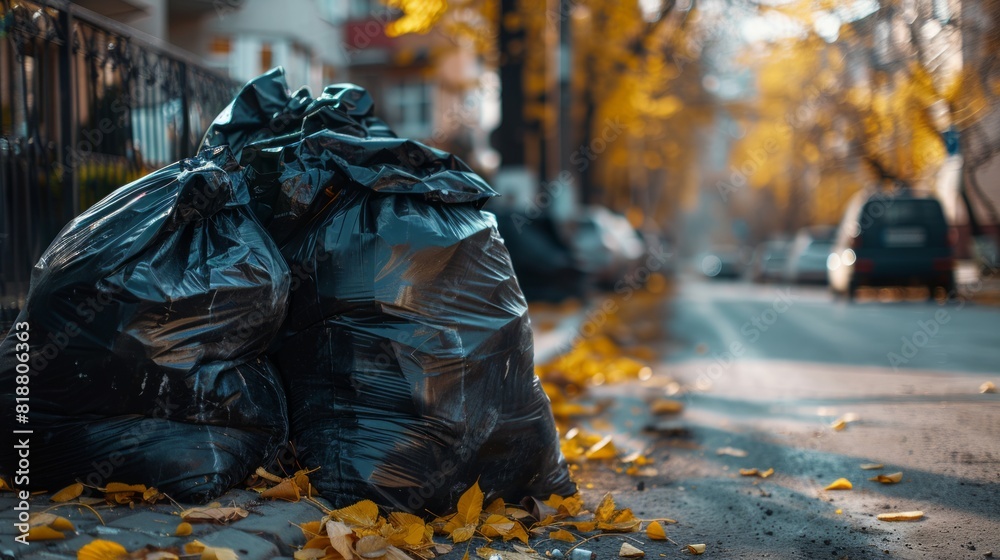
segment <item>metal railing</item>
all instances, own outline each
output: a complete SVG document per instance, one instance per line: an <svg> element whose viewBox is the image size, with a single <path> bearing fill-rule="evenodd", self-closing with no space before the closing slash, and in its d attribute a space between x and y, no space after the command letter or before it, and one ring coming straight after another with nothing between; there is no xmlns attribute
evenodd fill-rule
<svg viewBox="0 0 1000 560"><path fill-rule="evenodd" d="M163 42L63 0L34 1L0 0L2 15L0 22L0 329L10 322L25 297L31 270L43 251L68 221L118 187L174 161L194 155L203 132L236 91L238 84L205 68L190 55Z"/></svg>

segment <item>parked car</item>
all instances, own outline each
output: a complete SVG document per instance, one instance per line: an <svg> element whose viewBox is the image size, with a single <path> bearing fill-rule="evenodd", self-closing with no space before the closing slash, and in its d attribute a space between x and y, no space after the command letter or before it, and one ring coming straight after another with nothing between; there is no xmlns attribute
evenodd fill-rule
<svg viewBox="0 0 1000 560"><path fill-rule="evenodd" d="M813 226L800 229L791 246L784 273L787 281L795 283L811 283L826 284L828 280L828 271L827 266L828 258L833 250L833 242L836 229L831 226Z"/></svg>
<svg viewBox="0 0 1000 560"><path fill-rule="evenodd" d="M827 264L831 289L834 293L853 298L859 286L923 285L929 287L932 298L936 287L943 288L948 295L954 292L954 256L948 228L940 202L935 198L907 189L897 191L860 194L851 202L838 229L833 252L829 255Z"/></svg>
<svg viewBox="0 0 1000 560"><path fill-rule="evenodd" d="M790 243L785 240L771 240L758 245L754 252L750 273L751 280L757 283L778 281L782 280L785 273Z"/></svg>
<svg viewBox="0 0 1000 560"><path fill-rule="evenodd" d="M565 233L577 265L590 276L599 287L610 289L620 280L631 274L639 265L646 252L646 246L642 238L623 215L618 214L602 206L588 206L567 224Z"/></svg>

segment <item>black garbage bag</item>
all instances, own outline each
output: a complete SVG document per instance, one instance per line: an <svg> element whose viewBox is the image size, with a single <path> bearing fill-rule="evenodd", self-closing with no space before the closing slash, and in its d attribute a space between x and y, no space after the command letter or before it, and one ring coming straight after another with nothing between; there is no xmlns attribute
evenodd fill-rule
<svg viewBox="0 0 1000 560"><path fill-rule="evenodd" d="M583 298L586 290L586 274L575 262L571 251L559 236L556 224L552 218L546 215L529 218L510 209L495 209L494 213L497 219L499 233L503 238L511 256L513 266L527 301L561 302L569 298Z"/></svg>
<svg viewBox="0 0 1000 560"><path fill-rule="evenodd" d="M54 490L78 480L99 487L110 481L152 485L178 500L205 502L243 480L253 469L270 461L287 439L288 426L285 394L278 374L264 353L285 317L290 279L288 269L277 248L247 207L248 195L241 170L227 149L217 148L161 169L121 188L72 221L51 244L34 269L28 298L15 327L0 346L0 408L9 412L15 409L19 363L30 365L28 424L16 425L14 413L3 415L3 447L10 450L11 429L31 429L30 440L30 488ZM16 454L3 452L0 471L11 475L16 469ZM26 347L15 335L26 330L29 334Z"/></svg>
<svg viewBox="0 0 1000 560"><path fill-rule="evenodd" d="M488 494L516 502L525 496L572 495L576 490L562 456L548 400L534 374L532 337L525 302L493 216L480 208L495 193L459 159L416 142L397 138L372 113L371 97L356 85L332 85L303 112L301 132L245 145L239 158L255 172L251 193L262 203L254 207L279 244L293 275L288 317L272 354L287 386L293 437L303 465L321 468L310 477L326 498L341 506L366 498L397 510L443 513L454 507L461 492L477 481ZM221 131L228 122L260 122L234 111L205 137L209 145L228 141ZM280 73L270 73L251 82L245 92L284 83ZM240 129L241 137L255 133Z"/></svg>

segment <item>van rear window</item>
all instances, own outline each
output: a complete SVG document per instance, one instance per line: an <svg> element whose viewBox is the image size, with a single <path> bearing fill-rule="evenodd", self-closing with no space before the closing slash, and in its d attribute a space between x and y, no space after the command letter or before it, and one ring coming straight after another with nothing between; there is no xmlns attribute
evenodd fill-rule
<svg viewBox="0 0 1000 560"><path fill-rule="evenodd" d="M898 200L890 204L884 202L870 203L866 207L866 213L875 218L875 223L882 226L903 226L918 225L939 227L944 226L945 222L940 204L933 200ZM880 212L872 206L877 205L883 206L884 210L881 217L876 217Z"/></svg>

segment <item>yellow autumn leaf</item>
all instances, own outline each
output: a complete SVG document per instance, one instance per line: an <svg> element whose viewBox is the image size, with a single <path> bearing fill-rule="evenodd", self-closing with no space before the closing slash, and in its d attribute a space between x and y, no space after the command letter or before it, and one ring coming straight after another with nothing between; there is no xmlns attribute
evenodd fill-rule
<svg viewBox="0 0 1000 560"><path fill-rule="evenodd" d="M196 540L185 545L184 549L187 554L200 554L200 560L238 560L238 557L233 549L209 546Z"/></svg>
<svg viewBox="0 0 1000 560"><path fill-rule="evenodd" d="M699 555L704 553L706 549L706 544L690 544L686 546L686 550L692 554Z"/></svg>
<svg viewBox="0 0 1000 560"><path fill-rule="evenodd" d="M839 478L833 482L824 489L826 490L852 490L853 486L850 481L845 478Z"/></svg>
<svg viewBox="0 0 1000 560"><path fill-rule="evenodd" d="M879 482L885 484L892 484L900 482L902 478L903 474L902 472L895 472L897 473L885 474L880 474L875 477L870 478L869 480Z"/></svg>
<svg viewBox="0 0 1000 560"><path fill-rule="evenodd" d="M182 520L189 522L209 522L226 523L244 518L248 516L249 512L243 508L235 507L196 507L183 510L180 514Z"/></svg>
<svg viewBox="0 0 1000 560"><path fill-rule="evenodd" d="M884 464L878 463L865 463L860 465L860 468L864 470L876 470L884 468Z"/></svg>
<svg viewBox="0 0 1000 560"><path fill-rule="evenodd" d="M576 541L577 539L573 534L563 529L558 529L560 530L553 531L548 534L548 537L552 539L571 543Z"/></svg>
<svg viewBox="0 0 1000 560"><path fill-rule="evenodd" d="M457 506L457 521L459 525L478 524L479 516L482 511L484 499L484 495L477 482L473 486L466 490L459 499Z"/></svg>
<svg viewBox="0 0 1000 560"><path fill-rule="evenodd" d="M847 426L847 422L842 418L836 420L831 424L831 428L836 431L840 431L844 430Z"/></svg>
<svg viewBox="0 0 1000 560"><path fill-rule="evenodd" d="M367 535L359 539L355 545L355 553L360 557L366 559L372 559L381 558L387 554L390 544L384 537L377 535Z"/></svg>
<svg viewBox="0 0 1000 560"><path fill-rule="evenodd" d="M47 540L61 540L65 539L65 534L46 525L40 525L38 526L30 527L27 537L28 541L33 542Z"/></svg>
<svg viewBox="0 0 1000 560"><path fill-rule="evenodd" d="M657 399L651 403L650 407L651 413L658 415L677 414L683 411L685 405L680 401L669 399Z"/></svg>
<svg viewBox="0 0 1000 560"><path fill-rule="evenodd" d="M97 539L85 545L77 551L77 560L121 560L129 557L129 553L121 544L114 542L101 539Z"/></svg>
<svg viewBox="0 0 1000 560"><path fill-rule="evenodd" d="M768 468L768 469L759 473L760 478L767 478L772 475L773 475L775 471L774 470L773 468Z"/></svg>
<svg viewBox="0 0 1000 560"><path fill-rule="evenodd" d="M552 493L549 499L544 501L543 503L557 510L560 515L570 517L574 517L579 514L583 507L583 501L579 494L566 497L561 497Z"/></svg>
<svg viewBox="0 0 1000 560"><path fill-rule="evenodd" d="M47 525L51 528L60 531L75 531L75 528L71 522L66 518L60 516Z"/></svg>
<svg viewBox="0 0 1000 560"><path fill-rule="evenodd" d="M175 528L175 536L182 537L191 535L193 531L193 528L191 524L187 522L182 522Z"/></svg>
<svg viewBox="0 0 1000 560"><path fill-rule="evenodd" d="M302 548L309 549L325 550L332 547L330 540L326 535L313 537L307 540L306 545L305 543Z"/></svg>
<svg viewBox="0 0 1000 560"><path fill-rule="evenodd" d="M326 522L326 528L328 543L346 560L352 560L354 556L352 544L354 533L352 529L343 522L331 520Z"/></svg>
<svg viewBox="0 0 1000 560"><path fill-rule="evenodd" d="M918 520L922 518L924 514L923 511L916 511L898 512L878 514L876 519L883 521L909 521Z"/></svg>
<svg viewBox="0 0 1000 560"><path fill-rule="evenodd" d="M667 540L666 532L662 525L657 521L653 521L647 525L646 532L648 537L652 540Z"/></svg>
<svg viewBox="0 0 1000 560"><path fill-rule="evenodd" d="M349 506L331 512L330 515L335 519L343 522L350 526L365 527L373 527L378 525L379 512L378 507L372 500L363 500Z"/></svg>
<svg viewBox="0 0 1000 560"><path fill-rule="evenodd" d="M515 522L513 528L504 535L504 541L508 541L514 539L520 540L523 544L528 544L529 536L523 525L519 522Z"/></svg>
<svg viewBox="0 0 1000 560"><path fill-rule="evenodd" d="M152 504L160 500L164 497L155 487L151 487L143 491L143 501Z"/></svg>
<svg viewBox="0 0 1000 560"><path fill-rule="evenodd" d="M261 493L261 497L265 498L276 499L291 502L297 502L300 498L300 487L291 479L286 479L277 485L268 489Z"/></svg>
<svg viewBox="0 0 1000 560"><path fill-rule="evenodd" d="M978 391L983 394L992 393L997 393L997 389L996 385L992 382L987 381L987 382L982 383Z"/></svg>
<svg viewBox="0 0 1000 560"><path fill-rule="evenodd" d="M475 524L469 524L462 526L456 527L450 534L453 542L457 544L471 539L475 532Z"/></svg>
<svg viewBox="0 0 1000 560"><path fill-rule="evenodd" d="M585 451L584 455L587 459L594 460L600 460L613 459L617 457L617 451L613 443L611 435L608 435L592 445Z"/></svg>
<svg viewBox="0 0 1000 560"><path fill-rule="evenodd" d="M310 471L300 470L292 477L294 484L299 488L300 492L307 495L311 495L311 483L308 475Z"/></svg>
<svg viewBox="0 0 1000 560"><path fill-rule="evenodd" d="M57 492L50 497L50 501L58 503L68 502L75 499L82 494L84 487L82 483L75 483L68 486Z"/></svg>
<svg viewBox="0 0 1000 560"><path fill-rule="evenodd" d="M739 469L739 474L743 476L755 476L759 473L757 468L752 468L746 469L743 468Z"/></svg>
<svg viewBox="0 0 1000 560"><path fill-rule="evenodd" d="M514 528L515 522L502 515L492 514L482 523L479 529L483 536L490 538L499 538L503 537Z"/></svg>
<svg viewBox="0 0 1000 560"><path fill-rule="evenodd" d="M427 526L421 518L415 515L403 512L392 512L388 518L390 526L394 529L389 537L391 544L397 546L408 546L413 547L418 546L425 542L430 540L431 533Z"/></svg>
<svg viewBox="0 0 1000 560"><path fill-rule="evenodd" d="M135 493L143 493L146 489L146 485L138 484L132 485L123 483L109 482L104 490L106 494L126 492Z"/></svg>
<svg viewBox="0 0 1000 560"><path fill-rule="evenodd" d="M610 493L606 493L603 497L597 508L595 509L594 516L595 521L599 523L602 522L610 521L614 513L616 508L613 497Z"/></svg>
<svg viewBox="0 0 1000 560"><path fill-rule="evenodd" d="M566 521L559 524L561 525L573 527L575 529L580 532L591 532L597 529L597 522L593 521Z"/></svg>
<svg viewBox="0 0 1000 560"><path fill-rule="evenodd" d="M0 477L0 492L5 491L13 491L13 489L7 482L3 477Z"/></svg>
<svg viewBox="0 0 1000 560"><path fill-rule="evenodd" d="M300 530L302 531L305 538L310 539L319 535L321 531L323 526L322 522L318 521L311 521L299 525Z"/></svg>

